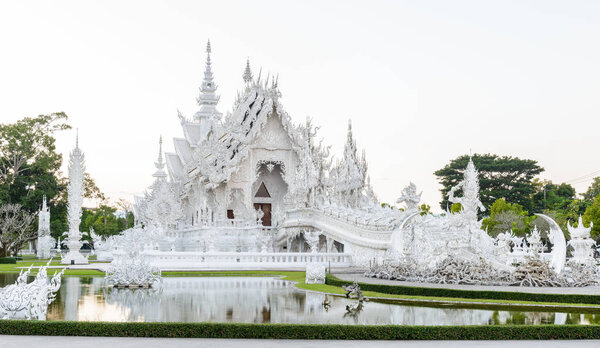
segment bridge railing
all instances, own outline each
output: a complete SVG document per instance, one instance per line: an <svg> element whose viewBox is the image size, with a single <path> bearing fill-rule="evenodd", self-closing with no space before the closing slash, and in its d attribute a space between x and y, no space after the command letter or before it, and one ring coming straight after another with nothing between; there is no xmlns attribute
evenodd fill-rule
<svg viewBox="0 0 600 348"><path fill-rule="evenodd" d="M342 253L312 253L260 252L174 252L146 251L143 254L147 262L154 266L164 269L212 268L250 268L259 267L277 268L304 267L309 263L317 262L322 263L336 267L346 267L351 265L351 258L350 254Z"/></svg>

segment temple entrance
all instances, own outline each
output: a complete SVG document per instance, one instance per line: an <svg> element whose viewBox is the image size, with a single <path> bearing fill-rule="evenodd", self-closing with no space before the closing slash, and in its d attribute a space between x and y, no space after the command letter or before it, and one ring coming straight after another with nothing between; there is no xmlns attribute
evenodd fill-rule
<svg viewBox="0 0 600 348"><path fill-rule="evenodd" d="M255 210L259 210L260 209L262 210L264 214L262 218L262 225L265 226L271 226L271 204L269 203L255 203L254 206Z"/></svg>
<svg viewBox="0 0 600 348"><path fill-rule="evenodd" d="M262 226L272 226L278 223L277 219L280 217L283 206L283 198L287 192L287 183L283 180L285 167L282 162L270 161L260 161L257 165L257 175L256 180L252 185L252 203L255 210L261 209L263 213L262 222Z"/></svg>

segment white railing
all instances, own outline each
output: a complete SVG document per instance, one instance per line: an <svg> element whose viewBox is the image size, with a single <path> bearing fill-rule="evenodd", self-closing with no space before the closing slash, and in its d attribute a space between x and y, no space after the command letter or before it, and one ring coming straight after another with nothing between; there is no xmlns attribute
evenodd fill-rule
<svg viewBox="0 0 600 348"><path fill-rule="evenodd" d="M383 230L368 228L350 223L319 211L306 208L308 209L300 209L289 211L280 227L285 228L293 228L307 226L320 230L325 234L339 241L347 241L356 245L385 250L389 247L389 243L393 229ZM278 237L282 238L286 235L282 234Z"/></svg>
<svg viewBox="0 0 600 348"><path fill-rule="evenodd" d="M209 252L205 253L199 252L171 252L147 251L142 253L147 262L154 266L164 269L216 268L223 269L280 268L291 268L304 267L309 263L317 262L324 263L333 267L346 267L351 265L351 255L344 253L301 253L271 252L267 253L255 252Z"/></svg>

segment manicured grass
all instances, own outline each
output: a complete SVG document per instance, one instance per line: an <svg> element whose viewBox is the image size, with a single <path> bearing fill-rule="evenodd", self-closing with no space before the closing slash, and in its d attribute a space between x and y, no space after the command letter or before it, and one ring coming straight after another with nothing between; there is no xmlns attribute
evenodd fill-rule
<svg viewBox="0 0 600 348"><path fill-rule="evenodd" d="M217 338L280 339L392 340L503 340L562 339L600 339L600 325L552 325L442 326L360 325L275 324L202 323L180 323L158 322L143 323L137 322L118 323L96 322L45 321L26 321L0 320L0 335L86 336L139 337Z"/></svg>

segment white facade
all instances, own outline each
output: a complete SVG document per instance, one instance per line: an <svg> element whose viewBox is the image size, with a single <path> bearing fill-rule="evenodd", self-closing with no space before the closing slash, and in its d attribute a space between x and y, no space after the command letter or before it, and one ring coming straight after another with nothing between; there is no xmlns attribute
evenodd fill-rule
<svg viewBox="0 0 600 348"><path fill-rule="evenodd" d="M136 197L134 213L138 222L159 231L154 252L233 252L256 253L264 252L325 253L346 253L365 265L374 257L383 255L388 246L392 231L407 214L380 207L371 187L364 153L358 153L350 124L343 156L334 163L327 148L316 139L317 129L308 118L305 124L294 124L280 102L281 95L276 78L254 78L248 61L243 74L243 86L231 111L224 116L217 109L219 98L212 71L211 48L209 42L203 82L197 99L200 110L189 119L179 114L183 137L173 139L174 152L162 154L162 140L153 183L144 197Z"/></svg>

